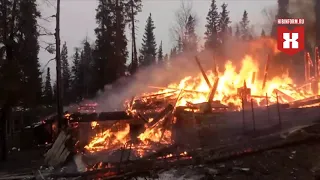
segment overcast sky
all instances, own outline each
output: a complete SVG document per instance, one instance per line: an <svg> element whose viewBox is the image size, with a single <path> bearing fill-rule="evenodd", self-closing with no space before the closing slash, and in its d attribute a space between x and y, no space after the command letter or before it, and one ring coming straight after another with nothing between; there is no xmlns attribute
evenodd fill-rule
<svg viewBox="0 0 320 180"><path fill-rule="evenodd" d="M96 27L95 15L97 6L97 0L61 0L61 40L67 42L68 49L69 51L70 63L72 62L71 57L74 51L74 48L79 46L86 36L93 44L95 39L94 30ZM163 42L164 53L168 53L173 45L170 34L170 29L174 23L175 11L179 8L181 3L180 0L143 0L143 7L142 12L138 14L137 18L139 22L137 24L138 28L137 35L137 46L140 48L142 38L147 17L151 13L156 26L155 33L157 43ZM217 0L219 8L223 2L227 3L232 23L236 23L240 21L244 10L248 11L250 23L256 27L257 31L261 31L261 27L263 27L267 18L263 13L263 8L274 9L277 1L273 0ZM192 3L194 11L197 15L199 22L197 31L200 38L203 38L203 34L205 30L206 16L209 9L211 0L193 0ZM51 16L55 13L55 6L56 0L38 0L40 5L40 10L44 18ZM42 68L53 56L41 49L39 57ZM51 22L41 21L40 24L52 32L54 32L55 23L55 19L51 19ZM44 42L54 42L53 37L41 37L40 41L41 47L45 46ZM51 71L54 79L55 73L55 64L53 60L49 65L52 69ZM50 1L46 3L43 1Z"/></svg>

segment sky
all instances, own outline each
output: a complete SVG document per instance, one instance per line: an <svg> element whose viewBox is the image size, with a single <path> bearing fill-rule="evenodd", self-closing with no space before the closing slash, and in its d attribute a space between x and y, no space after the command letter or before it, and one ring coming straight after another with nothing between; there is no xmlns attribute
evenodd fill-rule
<svg viewBox="0 0 320 180"><path fill-rule="evenodd" d="M69 62L72 63L72 57L75 47L79 47L85 38L87 37L90 43L94 43L95 39L94 30L97 27L95 19L96 9L98 4L96 0L61 0L61 21L60 25L61 41L67 43L69 56ZM172 39L170 28L171 29L175 22L175 13L179 8L181 4L181 0L143 0L143 6L142 11L135 17L138 21L137 26L137 48L139 49L141 45L144 29L148 15L151 13L156 27L154 32L158 46L162 40L164 53L169 53L174 43ZM278 0L217 0L217 4L220 12L220 7L222 3L227 3L232 24L234 24L240 21L244 10L248 12L250 23L255 27L256 33L260 33L262 28L264 28L268 19L263 12L265 9L274 11ZM211 0L184 0L192 4L192 8L198 19L197 34L201 40L205 31L206 16L210 7ZM42 14L42 20L39 20L39 24L47 30L54 33L55 27L55 19L49 17L55 14L55 8L56 0L38 0L39 4L39 9ZM51 67L52 79L55 79L55 62L51 61L47 66L45 66L50 59L54 58L54 55L50 54L43 49L47 43L54 43L54 36L41 36L40 41L41 49L39 55L39 59L41 66L41 71L45 72L46 67ZM128 40L131 40L128 35ZM128 47L131 47L129 43Z"/></svg>

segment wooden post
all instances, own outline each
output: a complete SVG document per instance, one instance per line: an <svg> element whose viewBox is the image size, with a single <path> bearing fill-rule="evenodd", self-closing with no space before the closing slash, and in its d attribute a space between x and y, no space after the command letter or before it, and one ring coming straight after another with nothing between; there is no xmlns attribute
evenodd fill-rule
<svg viewBox="0 0 320 180"><path fill-rule="evenodd" d="M60 48L60 0L57 0L56 20L55 38L56 40L56 82L57 82L56 86L57 90L56 89L57 108L57 112L58 128L60 129L64 126L65 126L63 115L62 95L62 90L61 71L61 67Z"/></svg>
<svg viewBox="0 0 320 180"><path fill-rule="evenodd" d="M266 102L267 114L268 122L270 122L270 114L269 105L268 96L266 92Z"/></svg>
<svg viewBox="0 0 320 180"><path fill-rule="evenodd" d="M270 59L270 55L268 54L266 63L265 67L264 76L262 87L262 89L264 89L266 84L268 71L269 67Z"/></svg>
<svg viewBox="0 0 320 180"><path fill-rule="evenodd" d="M304 56L305 68L305 82L307 83L309 81L310 77L309 70L308 72L310 64L309 63L308 56L307 52L304 52Z"/></svg>
<svg viewBox="0 0 320 180"><path fill-rule="evenodd" d="M318 65L319 67L318 58L318 49L316 46L315 49L314 56L315 54L314 61L314 75L315 79L314 83L313 87L314 85L314 90L313 90L315 95L319 94L318 93L318 89L319 89L318 85L319 79L319 74Z"/></svg>
<svg viewBox="0 0 320 180"><path fill-rule="evenodd" d="M251 102L252 116L253 130L254 134L256 131L256 127L255 123L254 110L253 104L253 100L251 97Z"/></svg>
<svg viewBox="0 0 320 180"><path fill-rule="evenodd" d="M242 103L242 120L243 134L245 131L245 116L244 103L244 97L243 96L241 97Z"/></svg>
<svg viewBox="0 0 320 180"><path fill-rule="evenodd" d="M277 106L278 116L279 123L279 127L282 128L282 125L280 111L280 107L279 102L278 93L276 93Z"/></svg>

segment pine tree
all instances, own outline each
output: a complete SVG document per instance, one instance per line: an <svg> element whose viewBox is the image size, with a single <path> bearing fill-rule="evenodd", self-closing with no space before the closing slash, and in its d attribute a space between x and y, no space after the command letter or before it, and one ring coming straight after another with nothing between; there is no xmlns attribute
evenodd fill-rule
<svg viewBox="0 0 320 180"><path fill-rule="evenodd" d="M223 43L226 38L226 36L230 33L229 30L230 30L229 28L229 24L231 23L229 15L229 11L227 9L227 4L225 3L223 3L221 7L222 9L221 14L220 12L219 27L220 30L219 35L220 33L220 38L222 42Z"/></svg>
<svg viewBox="0 0 320 180"><path fill-rule="evenodd" d="M138 59L136 43L136 37L135 28L136 30L135 21L135 16L139 13L137 12L141 12L142 5L142 1L140 0L128 0L128 1L125 6L126 10L124 11L129 13L127 14L126 18L128 23L129 22L131 26L131 32L132 46L131 53L132 51L131 58L131 63L128 68L131 75L136 73L135 72L137 71L138 67Z"/></svg>
<svg viewBox="0 0 320 180"><path fill-rule="evenodd" d="M70 103L70 98L69 100L70 95L70 91L71 87L70 88L71 80L71 74L68 59L68 51L67 47L66 42L65 42L62 47L61 52L61 56L62 78L62 92L63 102L65 105L69 103Z"/></svg>
<svg viewBox="0 0 320 180"><path fill-rule="evenodd" d="M264 30L263 28L261 32L261 37L265 37L266 35L265 31Z"/></svg>
<svg viewBox="0 0 320 180"><path fill-rule="evenodd" d="M206 41L205 42L205 47L206 49L210 49L218 47L219 43L218 39L219 23L219 14L217 9L216 2L215 0L212 0L211 3L209 11L206 18L207 22L206 26L205 24L206 29L205 36Z"/></svg>
<svg viewBox="0 0 320 180"><path fill-rule="evenodd" d="M122 0L122 2L124 5L125 10L124 12L125 18L127 23L132 23L132 18L134 18L138 13L142 11L142 0Z"/></svg>
<svg viewBox="0 0 320 180"><path fill-rule="evenodd" d="M185 35L183 41L183 52L193 52L197 51L197 37L195 31L195 18L190 15L186 24L186 30Z"/></svg>
<svg viewBox="0 0 320 180"><path fill-rule="evenodd" d="M76 48L73 57L73 64L71 70L72 77L71 90L71 97L72 101L78 101L83 98L81 98L81 91L83 88L81 83L83 82L82 77L82 69L80 65L80 49L78 48Z"/></svg>
<svg viewBox="0 0 320 180"><path fill-rule="evenodd" d="M175 47L171 49L170 54L170 59L173 59L177 57L177 48Z"/></svg>
<svg viewBox="0 0 320 180"><path fill-rule="evenodd" d="M290 18L290 16L288 12L289 0L278 0L278 11L276 16L275 19L284 18ZM276 30L277 24L276 20L273 24L271 31L271 36L276 38L277 36Z"/></svg>
<svg viewBox="0 0 320 180"><path fill-rule="evenodd" d="M81 76L81 84L82 90L81 97L85 97L87 98L90 96L94 95L95 90L91 88L93 84L90 82L92 82L93 66L93 60L92 51L93 51L88 41L86 39L83 46L83 50L81 51L80 62L80 70L79 70L81 73L80 78Z"/></svg>
<svg viewBox="0 0 320 180"><path fill-rule="evenodd" d="M241 34L239 24L236 24L235 38L236 37L238 39L240 39Z"/></svg>
<svg viewBox="0 0 320 180"><path fill-rule="evenodd" d="M126 69L127 49L127 40L125 36L125 4L121 1L111 1L99 0L99 4L97 10L96 16L96 20L99 26L95 29L96 39L94 55L94 73L93 84L97 87L94 87L95 90L104 89L105 84L110 84L117 80L121 76L125 74Z"/></svg>
<svg viewBox="0 0 320 180"><path fill-rule="evenodd" d="M163 58L162 44L162 41L161 41L159 46L158 53L158 63L162 63L164 59L163 60L164 56Z"/></svg>
<svg viewBox="0 0 320 180"><path fill-rule="evenodd" d="M166 62L170 59L169 58L168 54L165 54L163 60L165 62Z"/></svg>
<svg viewBox="0 0 320 180"><path fill-rule="evenodd" d="M178 55L183 52L183 41L180 35L178 38L178 40L176 48L176 54Z"/></svg>
<svg viewBox="0 0 320 180"><path fill-rule="evenodd" d="M55 81L53 85L53 98L55 104L57 100L57 82Z"/></svg>
<svg viewBox="0 0 320 180"><path fill-rule="evenodd" d="M45 83L43 95L44 99L44 104L48 106L51 106L53 103L53 92L51 82L50 69L48 66L47 71L47 73Z"/></svg>
<svg viewBox="0 0 320 180"><path fill-rule="evenodd" d="M163 64L164 64L166 69L168 69L170 66L169 58L168 54L165 54L163 60Z"/></svg>
<svg viewBox="0 0 320 180"><path fill-rule="evenodd" d="M143 40L142 47L140 50L141 58L139 64L142 66L148 66L152 64L154 64L156 55L157 48L155 47L157 46L155 38L154 31L155 28L154 23L152 19L151 12L146 22L147 23L145 27L145 32L143 36Z"/></svg>
<svg viewBox="0 0 320 180"><path fill-rule="evenodd" d="M37 26L37 20L41 15L37 8L37 4L36 0L25 0L21 1L18 1L18 7L16 25L19 36L16 38L17 42L17 46L18 52L14 53L19 62L19 66L21 67L22 79L20 96L23 98L21 100L25 107L34 107L41 104L42 98L42 81L41 77L40 66L38 58L39 48L39 44L38 40L39 34Z"/></svg>
<svg viewBox="0 0 320 180"><path fill-rule="evenodd" d="M242 40L249 40L251 35L249 29L249 25L248 14L246 10L245 10L243 14L242 21L240 23L240 36Z"/></svg>

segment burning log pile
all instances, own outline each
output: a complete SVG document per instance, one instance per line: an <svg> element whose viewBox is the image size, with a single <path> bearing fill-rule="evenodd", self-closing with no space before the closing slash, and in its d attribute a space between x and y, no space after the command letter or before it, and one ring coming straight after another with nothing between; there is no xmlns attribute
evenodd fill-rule
<svg viewBox="0 0 320 180"><path fill-rule="evenodd" d="M238 74L230 62L225 65L225 72L221 73L217 71L206 73L197 57L195 60L201 72L197 78L186 77L178 84L172 84L167 87L150 86L150 88L157 89L158 92L146 94L132 98L125 103L125 111L83 114L75 113L65 115L69 122L74 125L71 131L76 142L71 150L65 153L80 156L80 164L86 168L80 173L53 175L56 177L85 175L97 177L114 177L120 179L126 176L140 175L144 173L150 175L150 169L158 170L177 165L201 163L204 157L210 157L210 162L233 157L242 154L249 153L302 141L310 136L283 142L277 135L276 140L269 137L264 140L259 140L250 141L244 146L244 140L256 138L257 132L254 137L243 136L243 131L229 131L235 127L241 130L237 124L242 117L242 130L248 126L248 112L253 122L253 131L260 129L259 136L268 135L272 132L278 132L271 130L261 134L266 115L261 113L267 112L268 121L274 119L271 113L272 108L277 110L277 122L282 127L290 126L286 118L285 109L293 109L320 104L320 98L304 86L298 87L294 85L291 79L287 76L268 78L269 57L265 66L265 71L261 73L264 77L259 81L259 67L248 55L243 61L241 70ZM45 159L53 159L54 163L49 161L48 164L58 166L63 164L66 157L59 161L49 156ZM210 144L202 142L210 136ZM55 151L63 151L52 148L48 156ZM80 136L84 136L88 139L81 140ZM222 116L228 117L223 121ZM83 127L90 127L90 129L83 129ZM240 143L232 144L236 140ZM64 144L58 140L56 143ZM310 112L298 112L301 114ZM279 111L283 111L283 117ZM89 133L84 135L85 131ZM202 150L193 150L198 148Z"/></svg>

